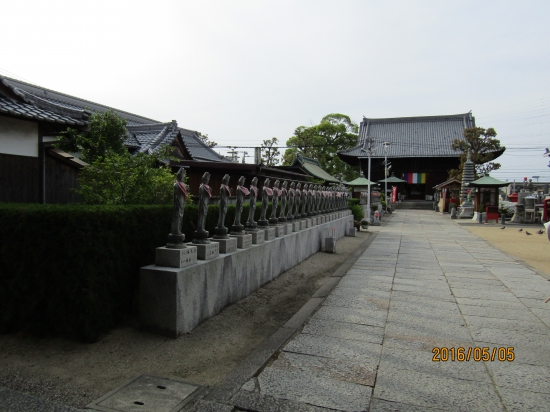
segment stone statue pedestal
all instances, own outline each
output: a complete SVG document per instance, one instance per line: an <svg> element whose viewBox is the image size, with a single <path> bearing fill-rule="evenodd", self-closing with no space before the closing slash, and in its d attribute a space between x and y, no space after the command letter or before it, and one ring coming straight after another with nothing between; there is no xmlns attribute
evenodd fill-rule
<svg viewBox="0 0 550 412"><path fill-rule="evenodd" d="M312 218L308 218L307 220L306 218L306 228L309 228L313 226L314 225L313 220Z"/></svg>
<svg viewBox="0 0 550 412"><path fill-rule="evenodd" d="M252 243L252 235L243 233L244 234L230 234L230 237L236 238L237 240L237 248L241 249L245 249L251 247Z"/></svg>
<svg viewBox="0 0 550 412"><path fill-rule="evenodd" d="M516 202L514 214L511 219L511 222L522 223L523 223L524 219L525 211L525 205L521 203L518 202L517 204Z"/></svg>
<svg viewBox="0 0 550 412"><path fill-rule="evenodd" d="M185 235L181 234L169 234L168 237L168 242L166 246L167 248L172 249L182 249L186 247L184 243Z"/></svg>
<svg viewBox="0 0 550 412"><path fill-rule="evenodd" d="M231 237L227 236L227 239L221 239L211 238L211 241L219 243L219 253L221 253L226 254L235 252L237 249L237 240L235 237Z"/></svg>
<svg viewBox="0 0 550 412"><path fill-rule="evenodd" d="M231 228L230 236L235 235L243 235L245 234L243 225L233 225Z"/></svg>
<svg viewBox="0 0 550 412"><path fill-rule="evenodd" d="M279 217L278 220L279 223L285 223L287 221L286 217Z"/></svg>
<svg viewBox="0 0 550 412"><path fill-rule="evenodd" d="M291 223L287 223L282 226L285 228L285 235L289 235L289 234L293 233L293 224Z"/></svg>
<svg viewBox="0 0 550 412"><path fill-rule="evenodd" d="M286 228L285 227L281 225L278 225L274 227L275 231L275 237L280 237L284 235L285 233Z"/></svg>
<svg viewBox="0 0 550 412"><path fill-rule="evenodd" d="M278 224L278 218L270 218L268 221L270 226L274 226Z"/></svg>
<svg viewBox="0 0 550 412"><path fill-rule="evenodd" d="M205 230L203 231L195 231L194 233L194 237L192 241L192 245L197 245L202 244L202 245L211 243L210 242L209 238L208 240L209 232Z"/></svg>
<svg viewBox="0 0 550 412"><path fill-rule="evenodd" d="M258 224L258 228L263 229L265 229L269 227L269 221L267 220L260 220L256 223Z"/></svg>
<svg viewBox="0 0 550 412"><path fill-rule="evenodd" d="M245 231L248 233L256 232L259 230L256 222L252 222L254 223L252 224L247 223L245 227Z"/></svg>
<svg viewBox="0 0 550 412"><path fill-rule="evenodd" d="M303 219L299 221L300 226L300 230L303 230L307 228L307 221L304 219Z"/></svg>
<svg viewBox="0 0 550 412"><path fill-rule="evenodd" d="M219 242L211 242L207 244L193 244L197 249L197 259L202 260L208 260L216 258L219 256Z"/></svg>
<svg viewBox="0 0 550 412"><path fill-rule="evenodd" d="M292 224L292 231L295 232L299 231L300 229L300 222L298 221L293 221Z"/></svg>
<svg viewBox="0 0 550 412"><path fill-rule="evenodd" d="M247 232L248 235L249 233L252 237L252 244L259 244L264 243L265 239L265 234L263 230L260 230L256 229L255 231Z"/></svg>
<svg viewBox="0 0 550 412"><path fill-rule="evenodd" d="M461 206L460 208L460 212L458 216L459 219L472 218L474 214L474 210L473 206Z"/></svg>
<svg viewBox="0 0 550 412"><path fill-rule="evenodd" d="M186 246L185 244L183 249L176 249L164 247L157 247L155 253L155 266L178 268L182 268L197 263L197 246Z"/></svg>
<svg viewBox="0 0 550 412"><path fill-rule="evenodd" d="M224 227L225 228L220 228L216 227L214 230L215 235L214 233L213 239L219 240L222 239L229 239L228 233L228 229Z"/></svg>
<svg viewBox="0 0 550 412"><path fill-rule="evenodd" d="M275 228L269 227L265 229L264 228L265 242L273 240L275 237Z"/></svg>

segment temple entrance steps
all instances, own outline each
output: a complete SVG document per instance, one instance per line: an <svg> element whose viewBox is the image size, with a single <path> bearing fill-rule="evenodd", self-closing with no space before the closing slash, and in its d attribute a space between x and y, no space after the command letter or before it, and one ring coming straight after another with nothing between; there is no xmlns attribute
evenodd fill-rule
<svg viewBox="0 0 550 412"><path fill-rule="evenodd" d="M397 205L397 209L410 209L433 210L433 201L417 200L404 200L406 201L398 202Z"/></svg>

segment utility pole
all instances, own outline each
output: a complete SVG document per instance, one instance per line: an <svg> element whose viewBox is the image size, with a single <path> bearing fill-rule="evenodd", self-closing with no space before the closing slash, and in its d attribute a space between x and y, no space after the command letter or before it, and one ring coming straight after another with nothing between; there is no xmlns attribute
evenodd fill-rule
<svg viewBox="0 0 550 412"><path fill-rule="evenodd" d="M238 160L237 156L238 154L234 147L228 147L232 150L228 151L229 156L230 154L231 156L232 163L233 162L237 162Z"/></svg>
<svg viewBox="0 0 550 412"><path fill-rule="evenodd" d="M369 223L371 223L371 164L372 146L373 140L371 137L367 137L366 140L367 145L368 161L368 178L367 176L368 184L367 210L368 218Z"/></svg>
<svg viewBox="0 0 550 412"><path fill-rule="evenodd" d="M390 143L386 141L383 144L385 152L385 159L384 163L385 167L385 193L384 191L386 204L385 210L387 214L388 211L388 200L387 185L387 181L389 174L389 170L391 166L388 163L387 158L387 154L388 148L390 145Z"/></svg>

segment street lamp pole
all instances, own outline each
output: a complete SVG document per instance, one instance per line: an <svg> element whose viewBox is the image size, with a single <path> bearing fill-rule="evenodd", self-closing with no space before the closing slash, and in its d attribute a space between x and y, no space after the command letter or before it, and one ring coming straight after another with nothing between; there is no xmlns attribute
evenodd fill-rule
<svg viewBox="0 0 550 412"><path fill-rule="evenodd" d="M367 149L368 153L368 178L367 176L368 184L367 206L367 218L370 224L371 222L371 166L372 144L373 140L371 137L367 137L365 141L369 144Z"/></svg>
<svg viewBox="0 0 550 412"><path fill-rule="evenodd" d="M387 185L387 181L389 173L389 170L387 158L387 152L388 148L391 144L387 141L383 143L385 151L385 194L384 192L386 205L385 210L387 214L388 211L388 198Z"/></svg>

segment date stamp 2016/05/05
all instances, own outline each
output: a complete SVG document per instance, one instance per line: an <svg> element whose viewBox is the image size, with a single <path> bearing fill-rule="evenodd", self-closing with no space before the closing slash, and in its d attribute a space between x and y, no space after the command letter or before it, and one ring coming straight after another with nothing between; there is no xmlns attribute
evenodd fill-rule
<svg viewBox="0 0 550 412"><path fill-rule="evenodd" d="M468 362L472 360L476 362L482 361L485 362L492 361L511 362L515 360L514 347L493 347L492 349L488 347L471 347L467 348L461 347L456 348L454 347L434 347L432 351L433 354L432 361L437 362L455 361L462 362Z"/></svg>

